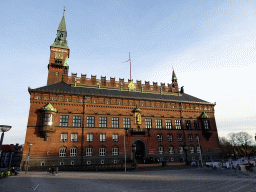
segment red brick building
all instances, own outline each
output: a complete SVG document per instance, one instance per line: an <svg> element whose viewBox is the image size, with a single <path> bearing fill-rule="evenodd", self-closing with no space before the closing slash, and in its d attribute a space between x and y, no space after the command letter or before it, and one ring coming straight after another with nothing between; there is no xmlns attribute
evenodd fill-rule
<svg viewBox="0 0 256 192"><path fill-rule="evenodd" d="M64 15L57 31L57 36L54 42L50 47L50 58L48 66L48 75L47 86L34 89L29 88L30 98L30 108L23 157L23 163L27 160L29 149L28 143L32 143L30 154L30 166L65 165L108 164L112 164L125 159L125 147L128 160L135 158L139 161L149 158L153 159L175 161L186 160L199 160L200 150L204 159L217 157L219 153L219 144L214 112L214 104L184 93L183 87L179 89L176 75L173 70L172 83L158 85L154 81L152 86L147 80L144 84L140 81L133 83L132 79L125 83L123 78L115 81L115 77L108 80L104 77L97 79L95 75L89 78L82 74L79 78L75 73L68 77L70 51L66 41L67 34ZM136 144L136 152L131 149Z"/></svg>

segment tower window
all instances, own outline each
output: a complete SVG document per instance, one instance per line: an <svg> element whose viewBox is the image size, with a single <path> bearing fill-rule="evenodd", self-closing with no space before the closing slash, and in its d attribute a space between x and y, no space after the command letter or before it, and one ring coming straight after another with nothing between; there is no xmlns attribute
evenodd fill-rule
<svg viewBox="0 0 256 192"><path fill-rule="evenodd" d="M56 76L59 76L59 72L56 72Z"/></svg>

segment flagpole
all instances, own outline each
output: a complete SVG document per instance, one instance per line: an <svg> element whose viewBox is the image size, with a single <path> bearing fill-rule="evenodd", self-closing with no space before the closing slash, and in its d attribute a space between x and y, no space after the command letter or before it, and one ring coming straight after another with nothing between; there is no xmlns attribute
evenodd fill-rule
<svg viewBox="0 0 256 192"><path fill-rule="evenodd" d="M130 57L130 53L129 51L129 55L130 67L130 81L131 79L131 61Z"/></svg>

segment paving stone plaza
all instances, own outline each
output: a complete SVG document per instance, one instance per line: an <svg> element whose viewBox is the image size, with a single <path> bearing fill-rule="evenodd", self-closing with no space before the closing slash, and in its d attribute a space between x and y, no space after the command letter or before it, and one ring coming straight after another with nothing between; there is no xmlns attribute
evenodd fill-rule
<svg viewBox="0 0 256 192"><path fill-rule="evenodd" d="M1 192L16 192L39 191L44 192L61 191L67 191L71 192L76 191L99 191L103 192L112 191L126 192L131 191L160 191L179 192L177 191L186 192L198 192L202 191L213 192L217 191L222 192L251 192L256 191L256 173L250 172L251 173L246 173L235 170L227 170L207 168L165 169L164 169L160 168L152 170L137 170L126 172L118 171L120 172L59 172L56 176L45 172L28 172L26 175L23 171L17 176L7 177L0 180Z"/></svg>

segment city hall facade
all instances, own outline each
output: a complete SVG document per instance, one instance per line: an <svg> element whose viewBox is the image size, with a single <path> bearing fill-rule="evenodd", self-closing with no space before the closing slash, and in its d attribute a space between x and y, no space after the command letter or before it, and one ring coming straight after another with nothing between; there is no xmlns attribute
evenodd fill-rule
<svg viewBox="0 0 256 192"><path fill-rule="evenodd" d="M117 80L113 78L107 79L103 75L98 79L94 76L88 77L82 73L80 78L74 72L68 77L70 50L66 41L67 34L64 14L57 30L57 36L54 42L50 47L50 58L48 66L48 74L47 85L39 88L28 88L30 96L30 108L23 155L22 161L24 165L29 158L29 166L74 165L113 164L124 162L126 153L127 159L136 159L139 163L149 159L174 161L199 160L201 154L204 159L216 158L220 152L217 130L214 114L215 103L211 103L192 96L185 93L183 87L179 88L176 74L172 70L172 78L167 85L140 81L134 82L129 79L127 83L122 79Z"/></svg>

